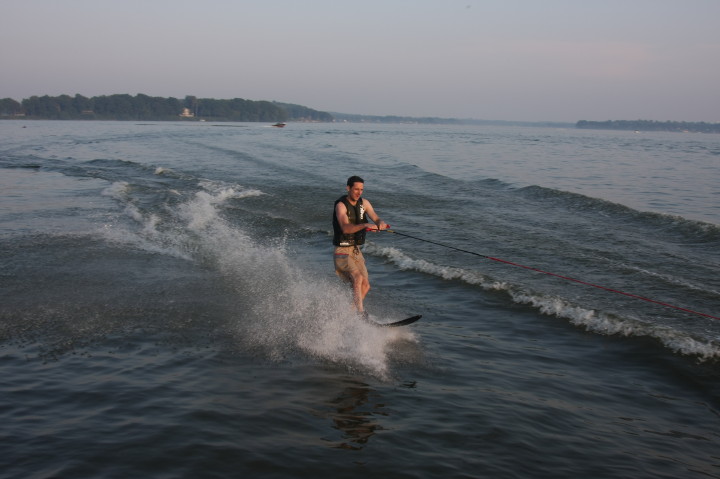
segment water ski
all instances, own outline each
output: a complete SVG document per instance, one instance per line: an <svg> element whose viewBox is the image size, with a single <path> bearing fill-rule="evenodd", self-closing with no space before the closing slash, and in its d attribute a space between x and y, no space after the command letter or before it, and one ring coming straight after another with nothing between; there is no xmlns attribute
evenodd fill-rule
<svg viewBox="0 0 720 479"><path fill-rule="evenodd" d="M365 318L365 320L376 326L383 327L395 327L408 325L413 323L420 319L423 315L415 315L401 320L389 323L380 323L374 320L369 318Z"/></svg>

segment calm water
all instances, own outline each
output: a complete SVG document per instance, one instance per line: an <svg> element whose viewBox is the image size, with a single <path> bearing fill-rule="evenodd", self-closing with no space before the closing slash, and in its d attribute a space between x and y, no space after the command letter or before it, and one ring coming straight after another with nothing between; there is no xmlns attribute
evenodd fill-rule
<svg viewBox="0 0 720 479"><path fill-rule="evenodd" d="M284 130L257 124L42 122L0 121L0 474L1 478L254 477L341 477L635 478L720 477L720 196L720 137L712 135L577 131L571 129L345 124L289 124ZM366 178L366 195L395 232L372 235L366 249L373 288L365 305L380 322L423 313L423 320L406 328L377 328L352 320L350 291L334 277L330 241L332 205L352 173Z"/></svg>

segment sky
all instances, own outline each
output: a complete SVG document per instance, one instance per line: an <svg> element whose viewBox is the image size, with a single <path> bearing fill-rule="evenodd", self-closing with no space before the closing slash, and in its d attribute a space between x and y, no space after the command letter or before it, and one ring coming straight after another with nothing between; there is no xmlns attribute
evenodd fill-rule
<svg viewBox="0 0 720 479"><path fill-rule="evenodd" d="M371 115L484 119L488 120L573 122L584 120L720 121L720 0L169 0L1 0L0 5L0 98L24 99L34 95L80 94L88 97L121 93L180 98L191 95L201 98L267 100L299 104L323 111Z"/></svg>

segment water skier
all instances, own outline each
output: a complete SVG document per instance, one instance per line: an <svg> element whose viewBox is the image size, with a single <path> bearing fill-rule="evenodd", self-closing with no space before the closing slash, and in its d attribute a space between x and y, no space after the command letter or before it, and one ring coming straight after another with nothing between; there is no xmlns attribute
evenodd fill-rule
<svg viewBox="0 0 720 479"><path fill-rule="evenodd" d="M364 310L363 301L370 289L369 277L365 264L365 260L359 247L365 242L366 229L368 229L368 218L375 223L375 228L370 228L371 232L387 229L388 225L383 221L379 217L368 200L361 197L364 190L364 180L358 176L351 176L347 181L347 193L335 201L333 217L333 227L334 261L336 273L344 280L351 282L353 289L353 302L358 313L367 319L367 314Z"/></svg>

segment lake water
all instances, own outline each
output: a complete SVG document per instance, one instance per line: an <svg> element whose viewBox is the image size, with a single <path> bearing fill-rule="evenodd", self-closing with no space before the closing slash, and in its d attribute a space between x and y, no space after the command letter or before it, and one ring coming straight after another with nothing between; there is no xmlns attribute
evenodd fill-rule
<svg viewBox="0 0 720 479"><path fill-rule="evenodd" d="M696 134L622 132L520 127L289 123L283 130L259 124L2 121L0 125L0 478L255 477L562 478L720 478L720 136ZM369 234L365 251L373 287L365 306L379 322L422 313L421 321L403 328L378 328L353 318L350 290L337 280L332 267L331 206L353 173L365 178L365 194L395 233Z"/></svg>

